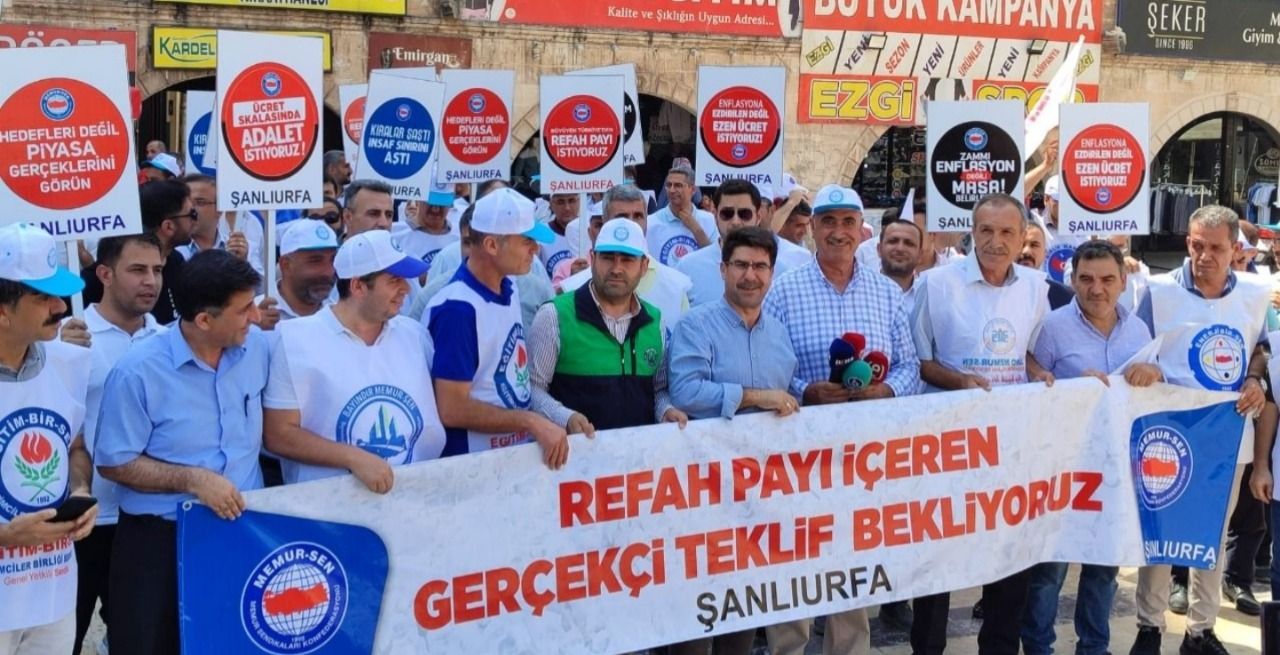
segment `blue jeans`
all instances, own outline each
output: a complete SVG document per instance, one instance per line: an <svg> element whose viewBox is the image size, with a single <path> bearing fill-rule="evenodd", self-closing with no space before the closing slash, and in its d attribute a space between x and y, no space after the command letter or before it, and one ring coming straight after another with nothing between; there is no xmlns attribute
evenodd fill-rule
<svg viewBox="0 0 1280 655"><path fill-rule="evenodd" d="M1109 617L1117 587L1116 578L1119 567L1090 565L1083 565L1080 577L1074 619L1075 628L1078 639L1075 651L1077 655L1106 655L1110 640ZM1021 636L1025 655L1049 655L1053 653L1053 644L1056 638L1054 627L1060 593L1068 568L1067 563L1041 563L1032 568L1028 600L1022 623Z"/></svg>

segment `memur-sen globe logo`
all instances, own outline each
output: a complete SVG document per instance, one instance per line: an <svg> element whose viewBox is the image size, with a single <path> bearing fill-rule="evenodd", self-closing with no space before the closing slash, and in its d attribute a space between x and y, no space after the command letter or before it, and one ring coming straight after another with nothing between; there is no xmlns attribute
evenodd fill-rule
<svg viewBox="0 0 1280 655"><path fill-rule="evenodd" d="M699 129L703 145L709 154L721 164L738 168L753 166L762 162L772 154L781 141L781 115L774 101L757 88L743 86L736 86L722 90L714 95L703 108L699 120Z"/></svg>
<svg viewBox="0 0 1280 655"><path fill-rule="evenodd" d="M296 174L310 158L317 144L319 132L319 110L311 89L297 72L281 63L263 62L244 69L228 86L222 105L220 117L223 140L234 162L249 175L260 180L281 180Z"/></svg>
<svg viewBox="0 0 1280 655"><path fill-rule="evenodd" d="M1216 324L1203 329L1193 337L1188 353L1188 364L1195 378L1208 390L1238 391L1244 379L1247 355L1244 336L1238 330L1223 324Z"/></svg>
<svg viewBox="0 0 1280 655"><path fill-rule="evenodd" d="M0 107L0 124L9 138L0 139L0 181L23 201L46 210L70 210L85 207L102 199L119 184L129 164L128 124L117 105L105 94L88 83L68 78L51 78L33 82L18 89Z"/></svg>
<svg viewBox="0 0 1280 655"><path fill-rule="evenodd" d="M246 582L240 604L241 619L244 630L254 644L266 652L278 655L304 655L315 651L329 642L338 631L347 613L350 592L347 575L340 561L328 548L311 542L294 542L279 547L264 558L255 568Z"/></svg>
<svg viewBox="0 0 1280 655"><path fill-rule="evenodd" d="M1160 510L1176 502L1189 487L1193 466L1193 460L1190 447L1186 439L1178 432L1169 427L1157 426L1144 431L1133 447L1132 459L1134 471L1134 479L1138 481L1138 495L1145 506L1153 510Z"/></svg>
<svg viewBox="0 0 1280 655"><path fill-rule="evenodd" d="M488 89L472 88L459 93L451 99L445 108L442 129L442 136L445 148L460 163L468 165L481 165L494 159L509 140L510 121L508 109L501 97Z"/></svg>
<svg viewBox="0 0 1280 655"><path fill-rule="evenodd" d="M604 168L618 153L622 143L622 129L618 115L610 105L598 97L585 95L575 95L560 101L547 114L541 133L544 150L556 166L574 175L589 175Z"/></svg>

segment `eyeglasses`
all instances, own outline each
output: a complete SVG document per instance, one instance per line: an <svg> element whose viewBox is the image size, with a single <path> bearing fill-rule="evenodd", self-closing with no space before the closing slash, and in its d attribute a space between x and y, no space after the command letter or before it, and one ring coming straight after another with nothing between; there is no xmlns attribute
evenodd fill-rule
<svg viewBox="0 0 1280 655"><path fill-rule="evenodd" d="M195 209L191 209L189 212L176 214L166 217L168 219L172 219L187 218L193 221L198 220L198 213Z"/></svg>
<svg viewBox="0 0 1280 655"><path fill-rule="evenodd" d="M755 215L755 210L750 208L725 208L719 210L719 216L721 220L728 221L734 220L735 216L740 221L746 222L754 219Z"/></svg>
<svg viewBox="0 0 1280 655"><path fill-rule="evenodd" d="M740 274L744 274L749 270L759 273L765 273L771 270L773 266L765 262L749 262L738 260L730 260L727 265Z"/></svg>

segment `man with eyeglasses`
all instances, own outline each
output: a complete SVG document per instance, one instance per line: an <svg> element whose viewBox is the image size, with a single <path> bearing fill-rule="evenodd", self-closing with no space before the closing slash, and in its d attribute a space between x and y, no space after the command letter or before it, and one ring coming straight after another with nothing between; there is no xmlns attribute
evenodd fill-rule
<svg viewBox="0 0 1280 655"><path fill-rule="evenodd" d="M833 404L916 394L919 386L919 366L900 287L877 271L858 265L854 254L862 238L863 204L857 192L831 183L820 190L815 198L812 228L816 250L815 259L778 280L766 298L764 310L786 325L788 338L798 360L798 370L790 385L790 392L808 405ZM850 331L865 337L865 352L881 352L888 364L883 381L852 389L831 380L830 346ZM828 616L824 638L824 654L864 654L870 651L869 623L865 608ZM778 655L801 655L809 638L810 622L804 619L767 628L771 650Z"/></svg>
<svg viewBox="0 0 1280 655"><path fill-rule="evenodd" d="M690 303L692 307L716 301L722 297L725 291L722 273L722 243L728 235L737 230L762 225L762 217L759 208L772 201L761 196L758 187L744 180L732 179L724 182L715 190L712 197L716 207L716 222L720 237L719 242L707 246L680 260L675 268L689 277L693 284L689 294ZM776 263L772 275L776 278L811 261L814 257L807 250L782 239L776 239Z"/></svg>
<svg viewBox="0 0 1280 655"><path fill-rule="evenodd" d="M649 252L657 262L672 267L683 257L717 241L719 237L715 219L710 213L693 206L693 195L696 190L694 170L686 166L678 165L668 172L665 183L668 205L648 217L646 233Z"/></svg>
<svg viewBox="0 0 1280 655"><path fill-rule="evenodd" d="M190 243L176 248L187 261L198 252L213 249L223 249L241 259L245 259L249 252L249 245L245 233L238 231L228 234L228 226L216 205L216 182L213 177L201 174L191 174L183 178L190 191L193 207L196 212L196 220Z"/></svg>

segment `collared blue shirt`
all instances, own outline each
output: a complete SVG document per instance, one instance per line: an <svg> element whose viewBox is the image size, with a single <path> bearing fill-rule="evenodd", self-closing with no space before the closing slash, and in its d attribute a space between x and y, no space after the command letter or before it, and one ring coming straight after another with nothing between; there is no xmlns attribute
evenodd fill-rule
<svg viewBox="0 0 1280 655"><path fill-rule="evenodd" d="M268 379L269 348L266 336L252 327L243 346L225 349L216 371L195 356L177 325L164 334L140 342L123 356L106 379L98 422L94 462L99 467L122 466L143 455L168 464L203 468L223 475L240 490L258 489L263 485L258 459L262 441L262 395ZM188 493L145 493L120 485L120 508L133 515L152 514L175 520L178 504L194 498Z"/></svg>
<svg viewBox="0 0 1280 655"><path fill-rule="evenodd" d="M1064 379L1082 377L1088 369L1110 374L1120 373L1119 368L1152 340L1152 335L1144 323L1122 306L1117 306L1118 320L1109 335L1103 335L1084 315L1077 300L1073 299L1071 303L1049 313L1044 320L1033 352L1037 361L1057 378Z"/></svg>
<svg viewBox="0 0 1280 655"><path fill-rule="evenodd" d="M693 418L730 417L737 413L745 388L787 390L797 372L797 361L785 326L772 316L762 311L754 327L748 328L739 314L722 298L692 309L673 331L669 348L669 388L673 404Z"/></svg>

